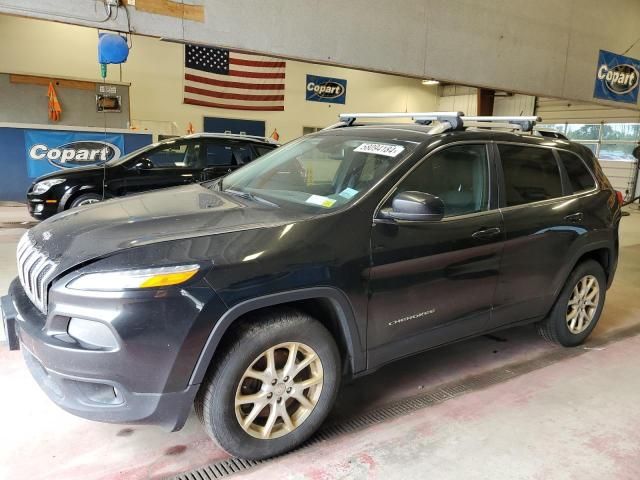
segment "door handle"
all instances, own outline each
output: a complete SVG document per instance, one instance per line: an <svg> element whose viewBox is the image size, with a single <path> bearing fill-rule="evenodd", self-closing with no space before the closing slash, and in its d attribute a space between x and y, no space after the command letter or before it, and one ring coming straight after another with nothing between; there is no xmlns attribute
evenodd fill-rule
<svg viewBox="0 0 640 480"><path fill-rule="evenodd" d="M493 238L497 236L501 233L501 229L497 227L492 228L484 229L477 231L472 234L472 238L479 240L487 240Z"/></svg>
<svg viewBox="0 0 640 480"><path fill-rule="evenodd" d="M579 212L577 213L571 214L564 217L565 220L572 223L577 223L582 222L583 218L583 213Z"/></svg>

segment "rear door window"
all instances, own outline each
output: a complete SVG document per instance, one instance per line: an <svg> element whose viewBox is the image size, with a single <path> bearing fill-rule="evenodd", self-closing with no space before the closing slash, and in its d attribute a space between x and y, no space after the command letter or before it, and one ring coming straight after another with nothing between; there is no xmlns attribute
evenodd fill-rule
<svg viewBox="0 0 640 480"><path fill-rule="evenodd" d="M248 145L240 143L233 143L231 144L219 142L221 143L208 143L206 146L206 156L205 161L206 167L228 167L241 165L248 163L252 160L252 151Z"/></svg>
<svg viewBox="0 0 640 480"><path fill-rule="evenodd" d="M563 196L560 171L556 159L551 149L516 145L499 144L498 147L504 175L505 199L505 206L516 206Z"/></svg>
<svg viewBox="0 0 640 480"><path fill-rule="evenodd" d="M564 151L558 151L562 163L568 178L570 191L567 193L577 193L590 190L595 187L595 181L592 175L582 160L577 155Z"/></svg>

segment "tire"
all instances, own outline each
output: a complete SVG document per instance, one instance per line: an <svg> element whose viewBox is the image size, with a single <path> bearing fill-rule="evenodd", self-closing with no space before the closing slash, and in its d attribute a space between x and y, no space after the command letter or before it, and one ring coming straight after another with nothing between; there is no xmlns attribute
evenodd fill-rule
<svg viewBox="0 0 640 480"><path fill-rule="evenodd" d="M87 193L77 196L71 203L69 208L73 208L99 202L103 199L100 195L93 193Z"/></svg>
<svg viewBox="0 0 640 480"><path fill-rule="evenodd" d="M538 325L538 333L548 341L567 347L574 347L583 343L595 327L600 317L604 305L606 293L606 278L602 266L594 260L587 260L577 265L571 273L557 299L548 317ZM581 297L581 291L589 298L576 302L576 298ZM589 288L588 285L594 285L594 281L597 288L597 295L593 294L593 287ZM583 304L585 316L581 318L580 313ZM570 301L575 305L569 306Z"/></svg>
<svg viewBox="0 0 640 480"><path fill-rule="evenodd" d="M249 460L258 460L282 454L298 446L317 430L333 406L340 385L341 359L333 337L320 322L296 310L286 308L262 312L241 325L232 333L225 349L213 359L212 366L195 400L195 409L207 433L229 454ZM247 395L260 395L259 403L246 403ZM269 351L274 352L272 357L275 368L270 370L268 366ZM297 374L295 370L314 358L312 362ZM294 358L295 368L290 369L287 365L289 358ZM311 387L300 387L301 381L306 381ZM236 399L245 402L236 409ZM305 405L297 400L302 394ZM292 373L293 379L286 376L287 370ZM263 381L251 376L257 374L262 377ZM281 414L283 408L289 422ZM272 414L275 418L275 425L271 419ZM253 371L247 376L250 366ZM259 412L256 418L253 410ZM276 384L271 383L276 376ZM241 421L249 425L243 427ZM270 374L273 369L277 375Z"/></svg>

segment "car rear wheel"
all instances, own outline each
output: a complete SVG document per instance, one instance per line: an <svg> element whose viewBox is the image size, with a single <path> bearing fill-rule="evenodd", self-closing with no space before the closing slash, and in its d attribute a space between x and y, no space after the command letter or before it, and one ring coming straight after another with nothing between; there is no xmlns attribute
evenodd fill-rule
<svg viewBox="0 0 640 480"><path fill-rule="evenodd" d="M588 260L579 264L570 275L549 316L542 322L538 326L539 333L546 339L564 346L577 346L584 342L596 325L602 312L606 293L606 278L603 268L597 261Z"/></svg>
<svg viewBox="0 0 640 480"><path fill-rule="evenodd" d="M74 199L71 204L70 208L74 208L100 202L103 198L99 195L94 193L86 193L88 194L83 194Z"/></svg>
<svg viewBox="0 0 640 480"><path fill-rule="evenodd" d="M333 337L320 322L296 310L286 309L264 313L244 324L236 331L226 350L214 360L214 365L196 399L196 411L208 434L226 451L241 458L257 460L281 454L296 447L309 437L322 423L334 403L340 380L340 356Z"/></svg>

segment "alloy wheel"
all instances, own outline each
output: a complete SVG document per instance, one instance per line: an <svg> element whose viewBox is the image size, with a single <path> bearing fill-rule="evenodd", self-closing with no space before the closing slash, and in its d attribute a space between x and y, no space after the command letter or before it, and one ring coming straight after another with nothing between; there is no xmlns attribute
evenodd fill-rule
<svg viewBox="0 0 640 480"><path fill-rule="evenodd" d="M598 281L593 275L586 275L579 280L573 290L567 306L566 319L568 329L573 334L579 334L585 331L593 321L599 304L600 292Z"/></svg>
<svg viewBox="0 0 640 480"><path fill-rule="evenodd" d="M323 368L319 357L313 349L303 343L295 342L288 342L271 347L258 356L245 371L236 390L235 401L235 411L237 420L245 432L258 439L272 439L280 437L295 430L308 418L318 402L323 386Z"/></svg>
<svg viewBox="0 0 640 480"><path fill-rule="evenodd" d="M96 199L87 199L80 202L76 205L78 207L92 204L99 203L100 200Z"/></svg>

